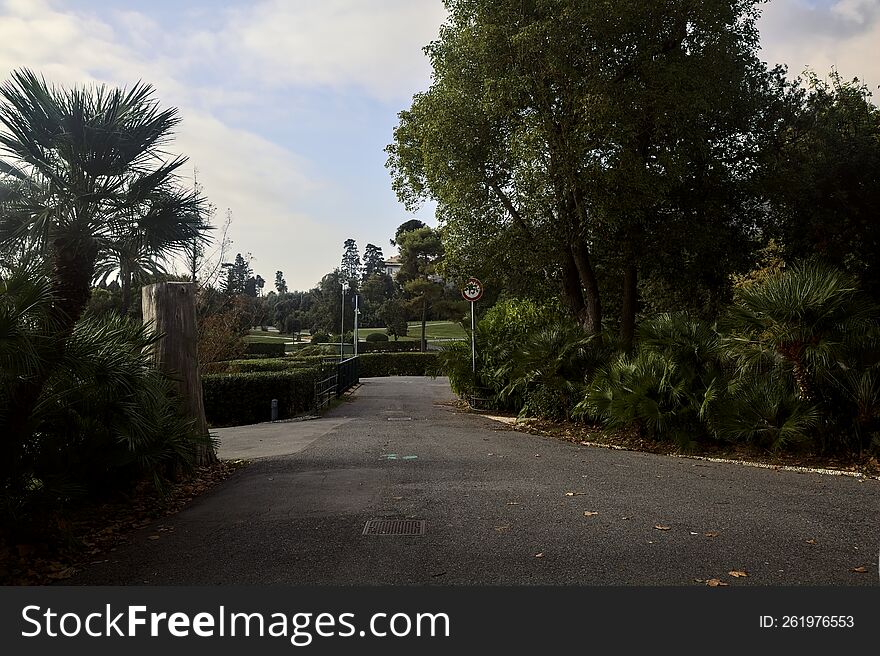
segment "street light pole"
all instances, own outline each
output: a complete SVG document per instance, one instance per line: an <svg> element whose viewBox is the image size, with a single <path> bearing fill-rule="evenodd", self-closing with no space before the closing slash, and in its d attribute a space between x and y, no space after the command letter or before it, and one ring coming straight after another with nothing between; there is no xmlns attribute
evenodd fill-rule
<svg viewBox="0 0 880 656"><path fill-rule="evenodd" d="M343 281L342 284L341 316L340 345L340 360L344 360L344 321L345 299L345 293L347 290L347 281Z"/></svg>
<svg viewBox="0 0 880 656"><path fill-rule="evenodd" d="M354 297L355 304L354 315L354 331L353 340L354 344L353 351L355 358L358 354L358 329L359 307L359 295L356 293Z"/></svg>

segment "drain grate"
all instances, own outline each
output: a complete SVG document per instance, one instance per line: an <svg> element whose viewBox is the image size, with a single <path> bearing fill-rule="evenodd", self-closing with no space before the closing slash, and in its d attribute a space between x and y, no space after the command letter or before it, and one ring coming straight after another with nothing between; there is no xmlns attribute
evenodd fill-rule
<svg viewBox="0 0 880 656"><path fill-rule="evenodd" d="M386 535L401 536L424 535L426 528L426 520L405 520L377 519L367 521L364 527L363 535Z"/></svg>

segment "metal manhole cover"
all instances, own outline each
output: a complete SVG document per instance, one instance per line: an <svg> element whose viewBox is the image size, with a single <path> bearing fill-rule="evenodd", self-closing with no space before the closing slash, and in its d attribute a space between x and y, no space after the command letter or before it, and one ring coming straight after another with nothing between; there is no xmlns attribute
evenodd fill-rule
<svg viewBox="0 0 880 656"><path fill-rule="evenodd" d="M367 521L364 527L363 535L390 535L399 536L424 535L426 528L426 520L399 520L377 519Z"/></svg>

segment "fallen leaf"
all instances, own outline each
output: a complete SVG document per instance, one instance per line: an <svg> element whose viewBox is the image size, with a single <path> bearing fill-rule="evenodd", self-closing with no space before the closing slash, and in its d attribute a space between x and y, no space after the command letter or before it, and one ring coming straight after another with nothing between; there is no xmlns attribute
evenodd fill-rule
<svg viewBox="0 0 880 656"><path fill-rule="evenodd" d="M710 532L712 531L704 533L705 537L712 538L718 537L720 533L716 532Z"/></svg>
<svg viewBox="0 0 880 656"><path fill-rule="evenodd" d="M864 573L868 572L868 571L867 567L861 566L853 568L849 571L856 573Z"/></svg>
<svg viewBox="0 0 880 656"><path fill-rule="evenodd" d="M149 541L150 540L156 540L160 539L160 536L158 535L152 535L148 536Z"/></svg>
<svg viewBox="0 0 880 656"><path fill-rule="evenodd" d="M542 552L535 554L535 557L538 558L542 558L544 557L544 553Z"/></svg>
<svg viewBox="0 0 880 656"><path fill-rule="evenodd" d="M710 587L724 587L729 586L729 584L720 580L716 578L706 580L706 585Z"/></svg>
<svg viewBox="0 0 880 656"><path fill-rule="evenodd" d="M48 578L55 580L60 580L69 578L75 574L76 569L72 567L65 568L61 571L55 572L48 574Z"/></svg>
<svg viewBox="0 0 880 656"><path fill-rule="evenodd" d="M666 525L665 525L658 524L654 526L655 529L663 531L671 530L671 527Z"/></svg>
<svg viewBox="0 0 880 656"><path fill-rule="evenodd" d="M699 583L704 583L705 581L705 580L698 578L693 578L694 582Z"/></svg>
<svg viewBox="0 0 880 656"><path fill-rule="evenodd" d="M813 545L817 544L817 541L814 539L809 539L805 541L807 545L808 544Z"/></svg>
<svg viewBox="0 0 880 656"><path fill-rule="evenodd" d="M748 573L744 571L741 571L735 570L733 571L729 571L728 574L733 577L736 578L747 577Z"/></svg>
<svg viewBox="0 0 880 656"><path fill-rule="evenodd" d="M585 511L584 514L585 517L590 517L598 515L600 513L597 511Z"/></svg>
<svg viewBox="0 0 880 656"><path fill-rule="evenodd" d="M510 525L505 525L501 526L494 527L497 532L502 532L506 531L510 529Z"/></svg>

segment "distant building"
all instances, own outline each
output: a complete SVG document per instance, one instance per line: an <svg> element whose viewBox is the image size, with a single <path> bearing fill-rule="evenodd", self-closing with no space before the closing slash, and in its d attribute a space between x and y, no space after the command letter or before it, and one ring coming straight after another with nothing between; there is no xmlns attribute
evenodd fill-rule
<svg viewBox="0 0 880 656"><path fill-rule="evenodd" d="M402 266L399 256L392 256L384 261L385 271L386 275L388 275L395 279Z"/></svg>

